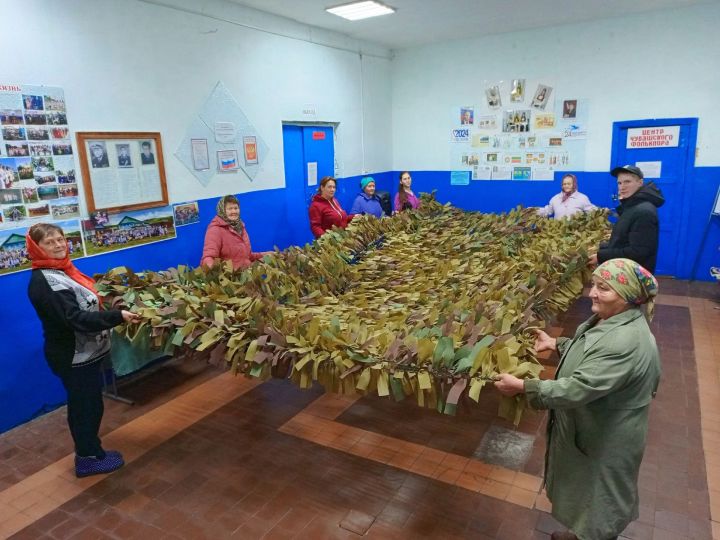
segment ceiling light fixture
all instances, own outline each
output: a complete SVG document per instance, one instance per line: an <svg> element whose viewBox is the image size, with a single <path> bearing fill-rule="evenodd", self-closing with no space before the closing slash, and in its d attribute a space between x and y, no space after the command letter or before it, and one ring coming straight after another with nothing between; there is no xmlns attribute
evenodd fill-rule
<svg viewBox="0 0 720 540"><path fill-rule="evenodd" d="M382 4L373 0L367 0L345 4L325 9L330 13L352 21L364 19L377 16L395 13L395 9Z"/></svg>

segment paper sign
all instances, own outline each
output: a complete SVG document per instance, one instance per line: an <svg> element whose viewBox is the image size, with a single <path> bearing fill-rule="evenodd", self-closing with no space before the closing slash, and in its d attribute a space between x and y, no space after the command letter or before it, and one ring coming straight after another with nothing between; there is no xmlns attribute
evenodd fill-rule
<svg viewBox="0 0 720 540"><path fill-rule="evenodd" d="M451 185L469 185L470 179L470 171L451 171Z"/></svg>
<svg viewBox="0 0 720 540"><path fill-rule="evenodd" d="M470 128L459 128L451 130L451 142L466 142L464 143L470 142Z"/></svg>
<svg viewBox="0 0 720 540"><path fill-rule="evenodd" d="M627 139L626 148L643 148L666 147L677 147L679 144L679 138L680 126L660 126L662 127L634 128L627 130Z"/></svg>
<svg viewBox="0 0 720 540"><path fill-rule="evenodd" d="M229 143L233 143L235 140L235 127L234 123L230 122L215 122L215 138L216 142L225 144Z"/></svg>
<svg viewBox="0 0 720 540"><path fill-rule="evenodd" d="M307 162L307 186L313 186L317 185L317 162Z"/></svg>
<svg viewBox="0 0 720 540"><path fill-rule="evenodd" d="M642 170L644 178L661 178L662 161L652 161L650 162L636 162L635 165Z"/></svg>
<svg viewBox="0 0 720 540"><path fill-rule="evenodd" d="M209 156L207 139L191 139L191 145L193 166L194 170L208 170L210 166L209 163Z"/></svg>
<svg viewBox="0 0 720 540"><path fill-rule="evenodd" d="M534 168L532 178L534 180L554 180L554 171L551 169L544 169Z"/></svg>
<svg viewBox="0 0 720 540"><path fill-rule="evenodd" d="M512 167L498 166L493 166L492 177L493 180L510 180L512 175Z"/></svg>

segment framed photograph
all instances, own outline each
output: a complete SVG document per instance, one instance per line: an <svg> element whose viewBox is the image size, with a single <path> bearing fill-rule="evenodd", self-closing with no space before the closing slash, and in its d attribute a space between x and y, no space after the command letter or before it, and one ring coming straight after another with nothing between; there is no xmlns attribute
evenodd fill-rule
<svg viewBox="0 0 720 540"><path fill-rule="evenodd" d="M77 132L76 137L88 212L93 213L99 210L115 212L168 206L168 196L160 132Z"/></svg>

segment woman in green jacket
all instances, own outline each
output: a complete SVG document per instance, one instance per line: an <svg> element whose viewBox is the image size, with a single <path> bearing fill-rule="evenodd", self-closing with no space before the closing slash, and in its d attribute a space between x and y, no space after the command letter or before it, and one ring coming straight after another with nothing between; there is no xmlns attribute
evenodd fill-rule
<svg viewBox="0 0 720 540"><path fill-rule="evenodd" d="M640 265L628 259L611 259L594 270L591 293L593 317L578 327L574 338L552 338L542 331L537 332L536 351L556 350L561 357L555 380L523 380L507 374L500 375L494 385L505 395L525 394L529 404L535 409L549 409L545 477L547 494L552 503L552 515L571 531L553 533L552 540L607 540L617 537L638 514L638 474L646 442L649 406L658 386L661 369L656 342L639 307L646 303L648 318L652 317L652 305L657 292L657 283L654 277Z"/></svg>

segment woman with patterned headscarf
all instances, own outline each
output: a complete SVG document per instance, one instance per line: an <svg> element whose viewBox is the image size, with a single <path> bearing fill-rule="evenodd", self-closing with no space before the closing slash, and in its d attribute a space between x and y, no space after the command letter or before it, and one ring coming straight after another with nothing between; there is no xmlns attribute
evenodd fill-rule
<svg viewBox="0 0 720 540"><path fill-rule="evenodd" d="M561 185L561 192L552 197L548 205L537 209L537 213L545 217L553 215L555 219L560 219L565 217L569 217L579 212L589 212L598 208L591 203L588 197L578 191L577 181L577 177L573 174L568 173L563 177Z"/></svg>
<svg viewBox="0 0 720 540"><path fill-rule="evenodd" d="M217 214L210 223L206 232L201 265L210 269L214 264L216 259L232 261L234 270L246 268L270 252L252 252L249 237L243 222L240 218L240 206L237 198L232 195L226 195L219 200L217 207Z"/></svg>
<svg viewBox="0 0 720 540"><path fill-rule="evenodd" d="M494 384L502 394L513 396L523 392L530 406L536 409L549 409L545 474L546 493L552 502L552 515L571 530L552 534L552 540L606 540L615 538L640 514L637 481L646 441L649 407L657 389L661 370L657 345L640 306L645 305L648 319L652 317L654 299L657 293L657 281L645 268L628 259L610 259L593 272L591 295L593 316L578 328L573 338L554 338L538 330L535 347L537 351L556 350L561 357L554 380L524 380L502 373Z"/></svg>

